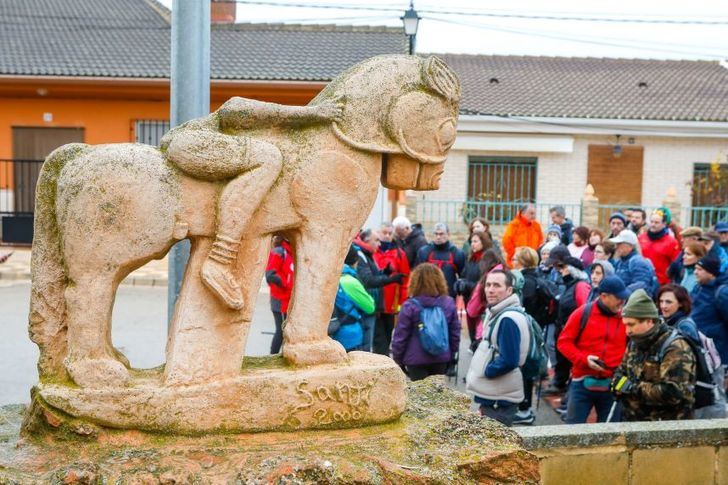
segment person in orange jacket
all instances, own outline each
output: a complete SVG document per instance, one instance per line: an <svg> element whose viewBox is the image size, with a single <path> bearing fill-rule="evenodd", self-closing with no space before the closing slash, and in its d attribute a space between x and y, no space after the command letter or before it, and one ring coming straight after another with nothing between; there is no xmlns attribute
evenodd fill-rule
<svg viewBox="0 0 728 485"><path fill-rule="evenodd" d="M536 219L536 210L534 205L529 203L521 206L517 215L507 226L503 238L503 248L506 254L505 262L510 268L512 265L512 259L515 253L516 248L521 247L529 247L538 250L544 240L543 232L540 224Z"/></svg>

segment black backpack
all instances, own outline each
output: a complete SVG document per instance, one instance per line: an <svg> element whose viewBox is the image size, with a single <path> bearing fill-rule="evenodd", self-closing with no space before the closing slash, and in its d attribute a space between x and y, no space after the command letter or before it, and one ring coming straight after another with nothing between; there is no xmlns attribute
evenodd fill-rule
<svg viewBox="0 0 728 485"><path fill-rule="evenodd" d="M557 284L543 277L536 276L531 278L535 284L535 288L534 292L535 298L535 302L522 302L530 309L530 314L537 323L542 327L555 321L557 315L559 290Z"/></svg>
<svg viewBox="0 0 728 485"><path fill-rule="evenodd" d="M707 362L706 351L702 345L694 341L687 335L681 332L678 328L674 328L661 346L657 356L660 362L662 362L669 346L677 339L681 338L688 343L693 353L696 364L696 382L694 394L695 400L694 409L699 409L708 406L713 405L715 401L715 393L716 385L713 380L712 374L709 366Z"/></svg>

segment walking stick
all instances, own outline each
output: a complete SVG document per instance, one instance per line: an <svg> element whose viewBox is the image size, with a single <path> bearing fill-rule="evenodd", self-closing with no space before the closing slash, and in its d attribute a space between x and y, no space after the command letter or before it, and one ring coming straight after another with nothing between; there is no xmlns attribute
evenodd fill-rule
<svg viewBox="0 0 728 485"><path fill-rule="evenodd" d="M618 401L616 399L611 407L611 408L607 418L606 423L609 423L611 420L615 411Z"/></svg>

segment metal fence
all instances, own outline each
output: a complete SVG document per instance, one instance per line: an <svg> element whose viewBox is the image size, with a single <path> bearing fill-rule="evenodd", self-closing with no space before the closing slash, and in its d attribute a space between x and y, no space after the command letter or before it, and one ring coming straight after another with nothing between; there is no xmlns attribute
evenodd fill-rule
<svg viewBox="0 0 728 485"><path fill-rule="evenodd" d="M430 229L436 222L445 222L450 226L452 231L459 231L468 225L475 217L482 217L494 226L506 225L515 217L523 203L519 202L460 201L445 201L422 199L416 201L414 214L415 222L421 223L425 229ZM581 220L581 204L536 203L537 219L545 228L550 222L549 212L551 207L559 204L565 208L566 216L576 222Z"/></svg>
<svg viewBox="0 0 728 485"><path fill-rule="evenodd" d="M417 199L415 203L411 214L414 218L413 222L421 223L425 229L429 230L436 222L446 222L454 232L461 231L476 217L481 217L487 220L492 226L503 226L509 223L517 214L523 202L502 202ZM707 229L719 221L728 221L728 207L683 207L680 214L680 226L685 227L693 225ZM565 207L566 216L572 220L576 226L581 225L582 217L582 204L534 203L537 213L537 219L545 229L550 223L550 208L557 205ZM601 204L597 206L598 212L598 227L608 228L610 215L615 212L623 212L636 207L632 205L611 205ZM647 206L642 208L648 214L657 207Z"/></svg>
<svg viewBox="0 0 728 485"><path fill-rule="evenodd" d="M30 244L32 240L32 234L33 216L35 204L35 189L43 160L36 160L2 159L0 163L0 241L7 244Z"/></svg>

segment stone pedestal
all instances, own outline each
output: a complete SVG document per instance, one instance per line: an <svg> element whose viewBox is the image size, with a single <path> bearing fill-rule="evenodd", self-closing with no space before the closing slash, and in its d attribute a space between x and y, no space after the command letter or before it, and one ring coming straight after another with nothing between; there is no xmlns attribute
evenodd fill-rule
<svg viewBox="0 0 728 485"><path fill-rule="evenodd" d="M538 458L523 449L521 440L514 431L470 411L471 399L445 386L440 377L434 377L408 385L406 410L400 419L389 423L350 429L242 434L215 434L191 437L84 426L70 421L62 425L53 415L32 414L25 419L56 433L18 437L21 410L16 407L0 408L0 483L126 483L165 484L204 483L316 483L342 484L355 483L519 483L539 483ZM271 398L256 405L279 413L286 402ZM372 393L369 405L388 396Z"/></svg>
<svg viewBox="0 0 728 485"><path fill-rule="evenodd" d="M248 358L235 378L190 385L165 385L162 370L137 371L128 387L92 389L53 384L40 384L34 389L31 415L56 428L73 423L85 422L90 426L182 434L198 434L214 432L244 432L355 427L392 421L401 416L405 406L405 376L391 359L380 355L362 352L351 352L346 363L313 366L306 368L287 366L281 357ZM38 429L37 423L30 419L25 424L30 433Z"/></svg>

